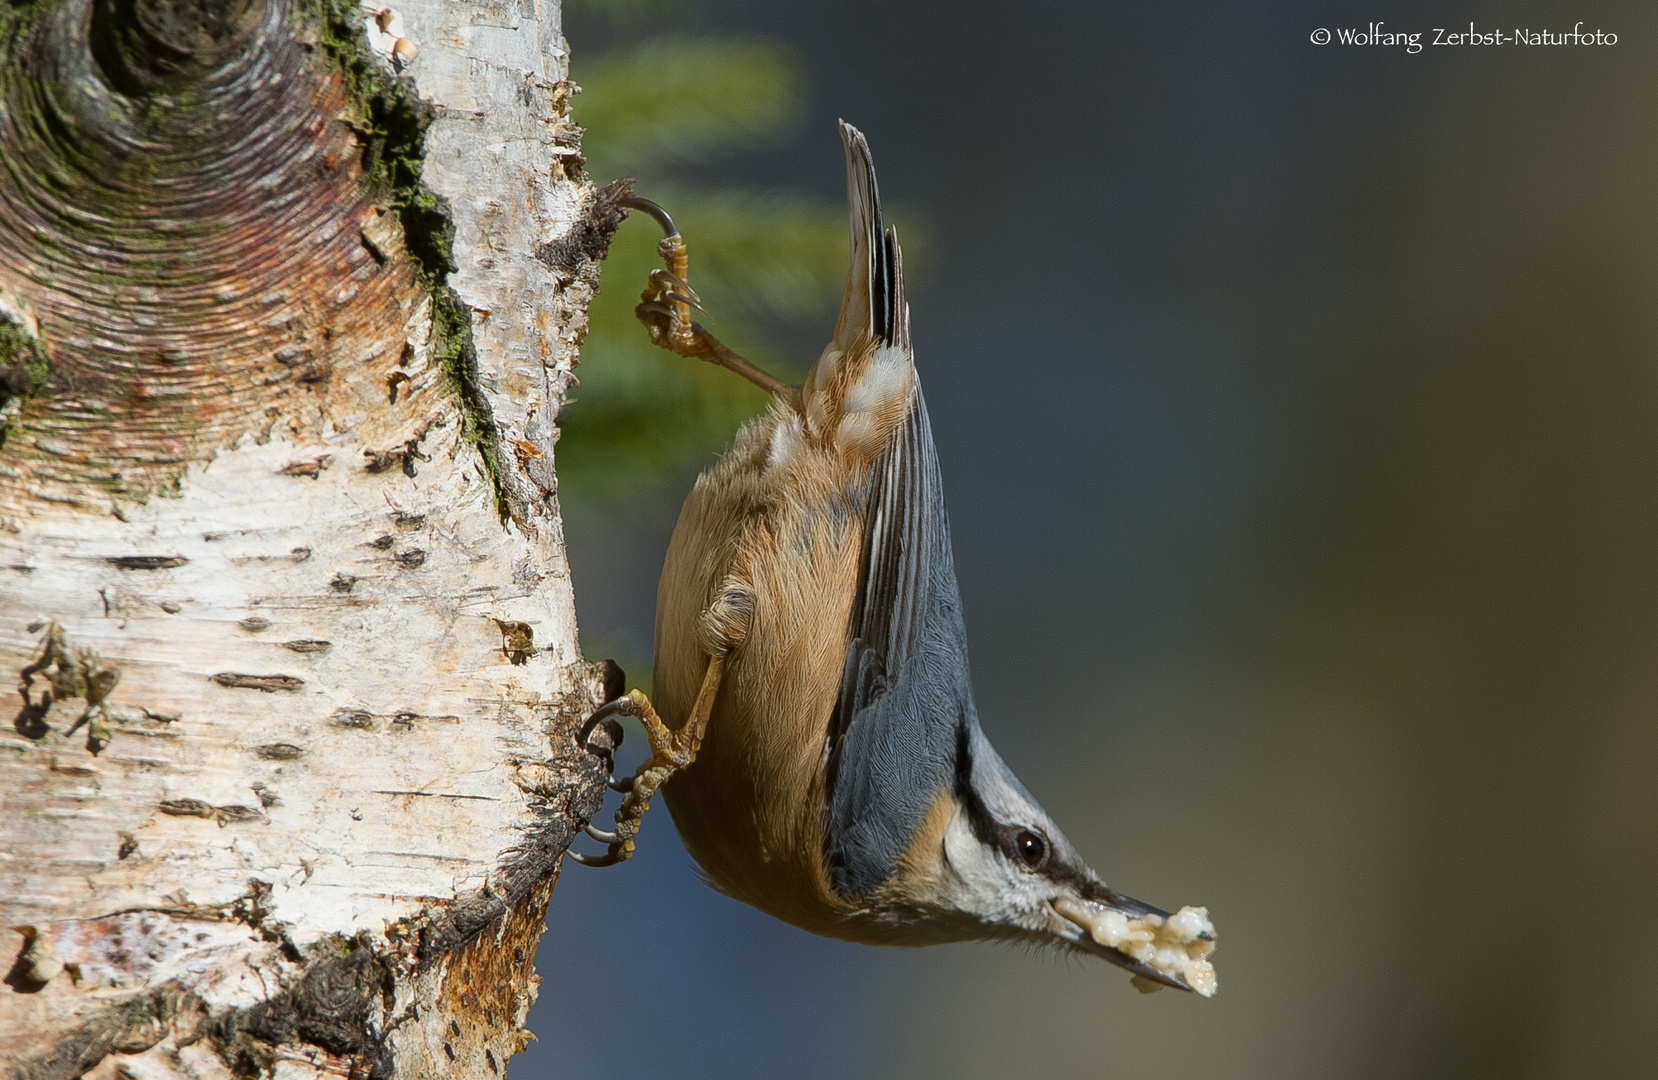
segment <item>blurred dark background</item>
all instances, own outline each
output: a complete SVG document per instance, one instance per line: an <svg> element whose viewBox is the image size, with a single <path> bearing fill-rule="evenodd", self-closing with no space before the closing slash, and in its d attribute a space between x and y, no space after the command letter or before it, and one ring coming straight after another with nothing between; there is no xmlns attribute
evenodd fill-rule
<svg viewBox="0 0 1658 1080"><path fill-rule="evenodd" d="M804 371L828 335L844 269L843 168L833 121L844 116L869 135L890 217L918 252L911 292L917 351L944 470L982 721L1004 756L1110 883L1156 904L1208 904L1219 930L1219 997L1136 993L1116 968L987 945L887 951L827 941L772 921L702 886L658 806L630 863L607 871L565 868L537 963L546 982L528 1024L542 1040L511 1064L514 1077L1507 1077L1658 1076L1654 1055L1658 801L1658 211L1658 7L1636 3L1242 4L903 2L607 5L588 0L565 14L595 180L639 174L642 194L679 201L715 329L782 372ZM626 323L656 236L644 219L623 227L559 460L585 649L618 658L647 687L656 578L683 492L756 401L672 357L649 361ZM1427 47L1435 27L1466 28L1601 29L1620 35L1615 47ZM1423 35L1423 50L1311 44L1310 33L1377 21ZM736 82L691 94L668 58L696 46Z"/></svg>

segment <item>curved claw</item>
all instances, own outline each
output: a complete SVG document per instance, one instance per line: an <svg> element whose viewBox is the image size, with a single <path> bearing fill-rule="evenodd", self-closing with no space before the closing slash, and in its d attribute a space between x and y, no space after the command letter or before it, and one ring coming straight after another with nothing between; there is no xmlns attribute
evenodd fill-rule
<svg viewBox="0 0 1658 1080"><path fill-rule="evenodd" d="M614 778L608 781L607 786L613 791L624 794L632 793L634 785L634 776L628 776L618 779Z"/></svg>
<svg viewBox="0 0 1658 1080"><path fill-rule="evenodd" d="M650 200L635 196L631 196L618 201L615 205L631 209L639 209L652 217L664 228L664 235L671 238L679 235L678 230L668 212L658 204Z"/></svg>
<svg viewBox="0 0 1658 1080"><path fill-rule="evenodd" d="M602 855L592 856L574 851L567 851L568 857L585 866L598 867L608 867L623 861L619 856L608 853Z"/></svg>
<svg viewBox="0 0 1658 1080"><path fill-rule="evenodd" d="M578 746L603 760L607 774L614 771L614 752L622 743L624 734L622 726L610 717L617 711L606 705L595 711L584 724L577 736Z"/></svg>
<svg viewBox="0 0 1658 1080"><path fill-rule="evenodd" d="M676 291L688 295L688 302L700 302L700 296L688 283L685 279L668 270L659 268L652 271L649 276L652 285L659 289L670 292Z"/></svg>
<svg viewBox="0 0 1658 1080"><path fill-rule="evenodd" d="M606 831L598 828L591 824L585 826L583 831L590 837L602 843L611 844L616 843L618 839L615 833Z"/></svg>
<svg viewBox="0 0 1658 1080"><path fill-rule="evenodd" d="M624 712L632 703L624 696L608 702L601 706L588 718L580 732L580 737L584 742L594 727L613 716Z"/></svg>

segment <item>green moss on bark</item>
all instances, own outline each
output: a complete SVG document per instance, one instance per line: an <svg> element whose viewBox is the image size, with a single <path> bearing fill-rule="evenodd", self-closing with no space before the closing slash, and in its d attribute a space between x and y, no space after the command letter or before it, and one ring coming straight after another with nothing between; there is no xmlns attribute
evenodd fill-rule
<svg viewBox="0 0 1658 1080"><path fill-rule="evenodd" d="M4 448L9 433L22 401L43 391L50 379L50 366L48 354L40 342L23 327L0 314L0 449Z"/></svg>
<svg viewBox="0 0 1658 1080"><path fill-rule="evenodd" d="M0 315L0 373L14 373L10 382L5 374L0 374L0 404L4 404L5 396L8 392L16 396L25 396L38 392L46 386L50 373L49 357L41 343L23 327Z"/></svg>
<svg viewBox="0 0 1658 1080"><path fill-rule="evenodd" d="M363 172L379 197L398 214L406 246L432 299L431 355L443 371L463 413L463 439L475 447L485 463L502 519L509 515L509 503L501 477L499 441L492 413L479 385L470 311L447 284L448 274L457 268L453 260L454 227L447 204L422 183L425 134L436 114L431 105L419 99L410 83L389 71L368 49L360 5L340 0L308 0L321 53L340 71L360 112L352 123L361 140Z"/></svg>

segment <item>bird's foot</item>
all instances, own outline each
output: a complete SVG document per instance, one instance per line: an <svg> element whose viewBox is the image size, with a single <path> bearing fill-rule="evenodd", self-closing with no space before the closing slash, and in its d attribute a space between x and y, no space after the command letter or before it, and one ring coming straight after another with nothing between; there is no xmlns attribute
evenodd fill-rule
<svg viewBox="0 0 1658 1080"><path fill-rule="evenodd" d="M662 225L665 235L657 247L666 268L653 270L634 314L646 327L654 344L685 357L717 364L742 376L768 392L790 400L797 396L796 389L766 373L727 347L691 318L692 307L705 312L697 293L688 282L688 249L672 219L660 205L642 198L630 197L618 205L646 212Z"/></svg>
<svg viewBox="0 0 1658 1080"><path fill-rule="evenodd" d="M572 851L569 856L587 866L610 866L632 856L636 837L652 796L675 773L693 763L701 744L723 671L724 656L711 660L690 719L678 730L667 728L646 696L638 689L600 708L585 724L580 738L585 748L607 759L607 767L613 768L611 754L621 741L621 727L611 718L619 715L637 717L645 728L652 755L627 779L611 782L610 787L626 794L616 813L614 831L601 830L590 824L583 831L608 846L605 855L589 856Z"/></svg>
<svg viewBox="0 0 1658 1080"><path fill-rule="evenodd" d="M633 777L609 780L612 790L624 791L626 798L617 812L615 831L603 830L590 823L584 829L587 835L607 845L607 852L594 856L571 851L570 857L588 866L608 866L632 857L634 840L649 799L660 782L648 788L641 786L637 774ZM666 730L647 697L641 691L636 690L603 706L588 719L578 739L583 748L604 760L607 771L614 772L614 752L623 740L622 728L613 717L628 716L639 718L650 732L658 728ZM641 767L640 774L655 760L656 737L652 737L653 757Z"/></svg>

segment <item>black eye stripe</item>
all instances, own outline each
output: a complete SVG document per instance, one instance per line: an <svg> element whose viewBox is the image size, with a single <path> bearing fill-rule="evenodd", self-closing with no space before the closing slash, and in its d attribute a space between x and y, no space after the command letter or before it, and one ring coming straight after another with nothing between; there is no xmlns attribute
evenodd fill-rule
<svg viewBox="0 0 1658 1080"><path fill-rule="evenodd" d="M1004 842L997 823L971 783L973 764L970 732L966 715L964 713L958 720L954 779L956 795L966 811L969 824L976 838L983 844L994 847Z"/></svg>
<svg viewBox="0 0 1658 1080"><path fill-rule="evenodd" d="M965 810L972 832L981 843L1000 850L1009 860L1032 871L1045 871L1050 863L1051 844L1041 831L1022 825L1004 825L996 821L971 783L973 764L970 731L964 713L957 724L954 786L957 797Z"/></svg>

